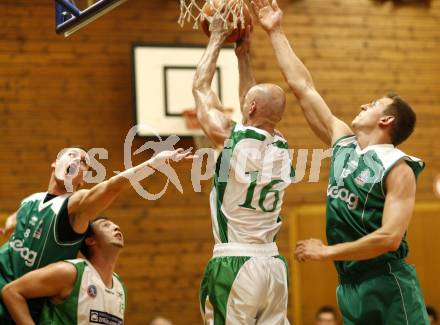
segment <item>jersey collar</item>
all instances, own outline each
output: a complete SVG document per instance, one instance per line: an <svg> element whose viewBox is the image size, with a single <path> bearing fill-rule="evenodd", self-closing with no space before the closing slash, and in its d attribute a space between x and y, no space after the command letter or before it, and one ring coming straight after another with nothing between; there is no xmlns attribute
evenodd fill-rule
<svg viewBox="0 0 440 325"><path fill-rule="evenodd" d="M41 211L49 206L50 206L55 202L61 202L57 200L60 198L65 198L71 194L65 194L57 196L48 201L44 202L44 200L47 194L47 191L42 198L40 202L38 207L38 211L41 212Z"/></svg>
<svg viewBox="0 0 440 325"><path fill-rule="evenodd" d="M390 148L390 149L395 148L393 144L380 144L370 145L366 147L363 149L360 148L358 143L357 142L356 149L356 153L360 155L365 153L371 150L379 149L383 149Z"/></svg>

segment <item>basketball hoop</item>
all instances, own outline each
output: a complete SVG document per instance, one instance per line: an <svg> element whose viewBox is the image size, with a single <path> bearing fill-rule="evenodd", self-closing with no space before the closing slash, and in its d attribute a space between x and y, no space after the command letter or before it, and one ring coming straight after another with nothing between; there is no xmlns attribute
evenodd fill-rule
<svg viewBox="0 0 440 325"><path fill-rule="evenodd" d="M207 4L211 5L214 11L214 17L221 17L225 24L232 23L235 29L240 21L244 27L244 15L243 10L244 4L244 0L180 0L180 16L178 20L179 25L183 27L186 22L194 21L193 29L197 29L200 22L206 19L211 19L204 13L204 6Z"/></svg>

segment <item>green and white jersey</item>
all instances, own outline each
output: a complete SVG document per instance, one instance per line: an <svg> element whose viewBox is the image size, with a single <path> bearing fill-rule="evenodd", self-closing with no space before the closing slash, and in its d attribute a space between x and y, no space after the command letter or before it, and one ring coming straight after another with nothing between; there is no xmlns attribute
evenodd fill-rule
<svg viewBox="0 0 440 325"><path fill-rule="evenodd" d="M122 325L124 322L124 313L126 306L126 292L125 287L117 274L113 273L113 288L107 288L103 282L100 276L91 263L83 259L65 261L73 264L77 271L77 275L75 283L71 293L65 301L59 304L54 303L48 300L45 305L38 325L90 325L94 324L117 325Z"/></svg>
<svg viewBox="0 0 440 325"><path fill-rule="evenodd" d="M67 203L68 195L62 195L54 198L44 203L47 193L36 193L23 200L17 215L17 225L15 231L10 239L0 249L0 273L4 278L6 282L12 281L33 270L46 266L46 265L66 259L76 258L78 252L83 238L73 242L62 242L58 239L57 230L58 215Z"/></svg>
<svg viewBox="0 0 440 325"><path fill-rule="evenodd" d="M417 158L409 156L395 147L391 144L382 144L369 146L361 150L354 135L339 139L334 145L327 194L327 240L330 245L357 240L373 232L381 227L386 194L385 178L396 163L402 159L411 167L417 177L424 168L424 162ZM335 262L338 273L342 275L357 274L384 262L405 258L408 253L408 245L405 237L397 251L384 254L373 259L362 261L339 261Z"/></svg>
<svg viewBox="0 0 440 325"><path fill-rule="evenodd" d="M210 201L214 238L216 244L223 243L234 243L261 244L273 242L281 224L280 213L285 189L291 182L292 172L291 161L286 140L278 135L273 136L264 130L239 124L234 124L231 134L217 160L216 167Z"/></svg>

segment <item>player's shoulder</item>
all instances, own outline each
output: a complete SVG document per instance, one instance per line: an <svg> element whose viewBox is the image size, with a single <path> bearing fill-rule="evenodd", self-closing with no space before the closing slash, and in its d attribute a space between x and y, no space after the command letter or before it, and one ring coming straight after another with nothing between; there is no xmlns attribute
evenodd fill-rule
<svg viewBox="0 0 440 325"><path fill-rule="evenodd" d="M77 268L74 264L70 263L66 260L50 264L44 268L40 269L42 272L46 272L46 275L50 277L58 286L62 286L65 289L73 288L72 287L77 279L79 273Z"/></svg>
<svg viewBox="0 0 440 325"><path fill-rule="evenodd" d="M376 153L377 157L381 162L384 168L387 169L394 165L400 160L406 156L407 156L404 152L390 144L386 144L382 145L375 145L373 151Z"/></svg>
<svg viewBox="0 0 440 325"><path fill-rule="evenodd" d="M68 268L72 273L77 274L82 274L88 267L88 262L86 259L82 258L78 258L76 259L72 259L66 260L59 262L65 265L66 270L66 272Z"/></svg>
<svg viewBox="0 0 440 325"><path fill-rule="evenodd" d="M380 162L382 168L383 178L388 178L388 176L393 170L393 174L399 174L406 175L405 173L410 172L414 174L416 178L418 177L425 167L425 163L421 159L407 154L401 150L397 148L391 144L381 144L379 145L375 145L372 151Z"/></svg>
<svg viewBox="0 0 440 325"><path fill-rule="evenodd" d="M413 173L411 168L408 164L404 159L400 159L398 160L397 160L389 174L400 178L404 178L409 176L413 176Z"/></svg>
<svg viewBox="0 0 440 325"><path fill-rule="evenodd" d="M66 278L72 276L72 277L76 276L77 270L77 269L74 264L69 261L71 260L65 260L57 262L48 265L46 268L51 270L52 273L55 273L60 276L65 276Z"/></svg>
<svg viewBox="0 0 440 325"><path fill-rule="evenodd" d="M72 194L69 197L69 208L70 206L70 205L81 201L90 191L89 189L81 189L77 191L76 191Z"/></svg>
<svg viewBox="0 0 440 325"><path fill-rule="evenodd" d="M283 136L281 133L276 132L274 137L273 140L272 145L280 149L289 149L289 146L287 141Z"/></svg>
<svg viewBox="0 0 440 325"><path fill-rule="evenodd" d="M403 161L416 172L416 174L424 168L425 164L422 160L416 157L407 154L401 150L391 144L380 145L375 146L374 150L376 153L378 158L381 162L385 170L390 170L397 166L399 162Z"/></svg>
<svg viewBox="0 0 440 325"><path fill-rule="evenodd" d="M417 172L408 162L403 159L400 159L387 172L385 182L382 187L386 193L394 192L397 193L411 193L415 194L417 176Z"/></svg>

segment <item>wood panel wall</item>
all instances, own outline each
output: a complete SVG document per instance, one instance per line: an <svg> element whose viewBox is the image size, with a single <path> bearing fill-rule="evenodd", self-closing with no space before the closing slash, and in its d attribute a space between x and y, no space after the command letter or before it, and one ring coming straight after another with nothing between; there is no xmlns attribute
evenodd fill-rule
<svg viewBox="0 0 440 325"><path fill-rule="evenodd" d="M0 8L0 213L7 213L15 210L20 200L30 193L46 189L51 163L60 149L73 144L107 148L110 159L102 161L109 172L123 168L123 140L133 121L131 110L131 43L136 42L159 43L206 43L205 36L187 26L182 30L177 27L178 3L174 0L130 0L122 6L68 39L54 35L53 2L44 0L1 0ZM419 182L418 199L432 200L432 178L440 169L437 139L440 134L437 123L440 94L440 4L433 0L430 6L394 6L391 1L383 4L370 0L279 0L285 12L284 28L295 49L311 70L317 87L337 115L349 122L361 104L375 99L390 89L401 92L415 108L418 114L418 127L414 135L402 148L426 160L428 165ZM212 241L208 202L209 182L205 182L202 193L193 193L190 181L190 162L176 166L184 189L183 196L171 186L160 201L147 202L130 190L111 207L107 214L120 224L126 235L127 243L118 267L129 288L128 324L147 324L150 319L159 314L169 318L176 324L199 324L198 285L206 262L211 255ZM289 93L288 110L280 127L294 149L323 148L308 128L293 97ZM253 64L258 81L277 83L288 90L277 67L268 39L257 26L254 33ZM284 215L288 216L291 209L305 203L323 203L325 194L328 161L324 161L319 182L309 184L307 172L304 181L291 187L287 194ZM431 235L413 243L412 251L419 252L432 245L435 252L434 230L427 221L413 224ZM288 227L284 226L279 241L283 254L289 255ZM160 175L156 175L146 184L150 190L160 190L165 181ZM329 283L310 292L332 292L334 285ZM322 225L316 222L313 232L321 232ZM137 138L135 145L140 146L143 140Z"/></svg>

